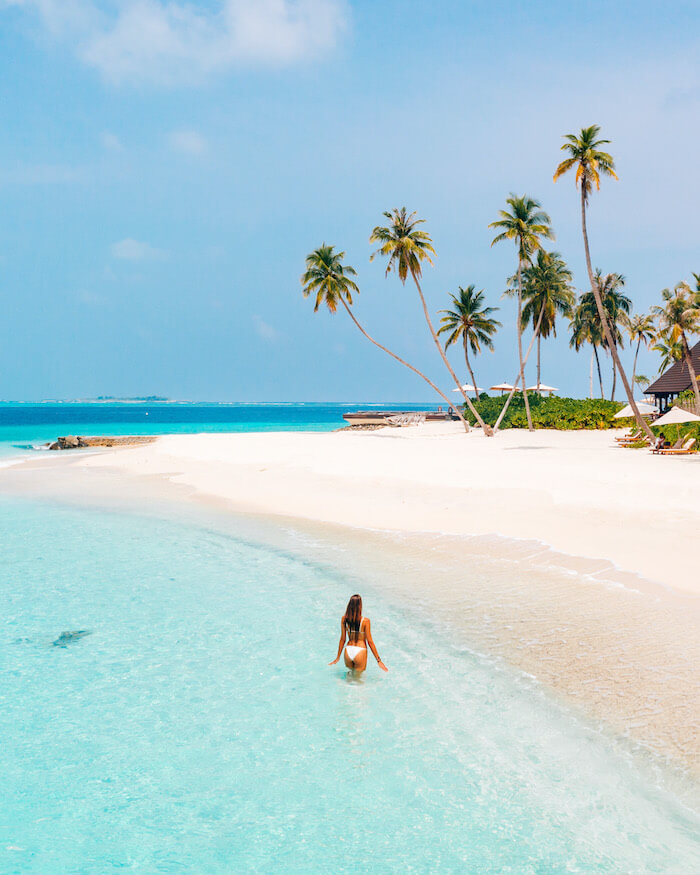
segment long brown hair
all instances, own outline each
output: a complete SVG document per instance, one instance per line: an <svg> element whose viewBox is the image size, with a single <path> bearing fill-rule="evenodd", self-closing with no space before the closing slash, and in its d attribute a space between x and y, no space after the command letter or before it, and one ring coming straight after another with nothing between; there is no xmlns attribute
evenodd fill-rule
<svg viewBox="0 0 700 875"><path fill-rule="evenodd" d="M362 597L358 594L353 594L348 603L344 617L344 619L349 631L359 635L362 616Z"/></svg>

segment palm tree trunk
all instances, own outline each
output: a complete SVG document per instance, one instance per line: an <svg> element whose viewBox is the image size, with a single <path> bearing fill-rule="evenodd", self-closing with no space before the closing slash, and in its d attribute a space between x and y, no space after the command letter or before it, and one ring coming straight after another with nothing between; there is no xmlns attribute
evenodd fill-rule
<svg viewBox="0 0 700 875"><path fill-rule="evenodd" d="M599 379L600 393L601 400L604 400L604 391L602 378L602 374L599 357L596 345L594 343L593 347L597 368L598 375Z"/></svg>
<svg viewBox="0 0 700 875"><path fill-rule="evenodd" d="M512 390L509 394L494 426L494 434L497 432L514 394L517 388L519 380L522 378L522 369L515 378ZM526 364L532 349L536 337L538 337L544 313L544 305L540 311L537 323L524 360L524 364Z"/></svg>
<svg viewBox="0 0 700 875"><path fill-rule="evenodd" d="M617 372L614 359L613 358L612 366L613 376L612 383L611 396L610 400L614 402L615 398L616 382Z"/></svg>
<svg viewBox="0 0 700 875"><path fill-rule="evenodd" d="M474 391L474 401L478 400L479 396L477 385L473 371L469 360L468 353L468 347L466 338L465 336L464 342L464 346L465 358L467 369L471 378Z"/></svg>
<svg viewBox="0 0 700 875"><path fill-rule="evenodd" d="M633 392L621 363L618 352L607 318L602 301L599 287L595 279L591 261L586 221L586 199L583 181L581 187L581 207L582 229L587 269L599 316L603 329L607 345L620 374L629 403L632 409L638 426L643 430L650 441L654 441L654 436L647 422L641 415L634 399Z"/></svg>
<svg viewBox="0 0 700 875"><path fill-rule="evenodd" d="M638 354L640 349L641 341L641 336L638 341L634 358L633 367L632 383L633 389L636 384L636 371Z"/></svg>
<svg viewBox="0 0 700 875"><path fill-rule="evenodd" d="M589 380L589 396L592 401L593 398L593 373L594 355L592 351L590 363Z"/></svg>
<svg viewBox="0 0 700 875"><path fill-rule="evenodd" d="M421 378L447 403L448 407L452 407L462 423L467 433L470 429L468 423L459 409L430 379L416 368L385 347L369 335L356 318L344 298L340 295L340 299L353 322L363 335L367 339L373 344L384 352L409 369Z"/></svg>
<svg viewBox="0 0 700 875"><path fill-rule="evenodd" d="M681 336L684 353L684 357L687 365L691 382L695 397L696 409L696 413L700 414L700 389L698 386L697 378L692 359L690 348L685 333L681 331Z"/></svg>
<svg viewBox="0 0 700 875"><path fill-rule="evenodd" d="M538 332L537 339L537 384L539 393L541 398L542 392L540 388L541 384L541 337Z"/></svg>
<svg viewBox="0 0 700 875"><path fill-rule="evenodd" d="M520 367L520 377L525 406L528 429L530 432L534 431L525 382L524 371L524 366L522 350L522 324L521 320L522 314L522 279L521 275L522 261L519 253L517 278L518 286L518 304L517 327L518 351Z"/></svg>
<svg viewBox="0 0 700 875"><path fill-rule="evenodd" d="M484 434L488 436L493 436L492 430L483 420L465 391L461 388L462 385L451 366L445 352L433 326L421 287L416 276L412 274L416 286L421 300L426 321L435 344L446 367L453 379L456 385L460 390L467 405L475 418L481 427Z"/></svg>

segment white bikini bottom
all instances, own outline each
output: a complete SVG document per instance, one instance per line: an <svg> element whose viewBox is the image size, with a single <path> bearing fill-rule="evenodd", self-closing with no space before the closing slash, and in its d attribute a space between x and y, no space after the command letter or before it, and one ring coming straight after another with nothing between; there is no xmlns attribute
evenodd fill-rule
<svg viewBox="0 0 700 875"><path fill-rule="evenodd" d="M354 662L360 653L364 652L367 649L363 647L347 645L345 649L347 654L350 659Z"/></svg>

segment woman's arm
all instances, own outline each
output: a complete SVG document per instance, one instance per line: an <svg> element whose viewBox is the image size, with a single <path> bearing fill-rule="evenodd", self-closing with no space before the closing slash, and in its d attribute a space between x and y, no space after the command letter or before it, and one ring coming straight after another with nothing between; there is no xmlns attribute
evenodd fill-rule
<svg viewBox="0 0 700 875"><path fill-rule="evenodd" d="M387 668L381 660L379 656L371 634L371 627L370 620L366 618L365 634L367 643L371 650L380 668L386 672L388 672Z"/></svg>
<svg viewBox="0 0 700 875"><path fill-rule="evenodd" d="M341 620L341 631L337 655L333 661L328 664L333 665L339 661L344 645L346 637L346 632L345 615Z"/></svg>

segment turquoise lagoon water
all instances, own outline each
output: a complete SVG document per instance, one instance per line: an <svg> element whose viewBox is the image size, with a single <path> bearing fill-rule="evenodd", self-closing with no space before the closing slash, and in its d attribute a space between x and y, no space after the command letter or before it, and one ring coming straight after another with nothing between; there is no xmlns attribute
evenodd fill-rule
<svg viewBox="0 0 700 875"><path fill-rule="evenodd" d="M165 434L170 433L276 431L329 431L344 426L343 413L359 409L435 410L435 403L424 404L408 403L381 404L362 402L334 403L246 404L202 403L83 403L0 403L0 460L27 453L33 447L56 439L58 435L76 434L83 435Z"/></svg>
<svg viewBox="0 0 700 875"><path fill-rule="evenodd" d="M221 531L208 523L73 509L0 497L0 589L3 607L0 666L0 872L54 873L129 870L144 872L437 872L679 872L700 872L698 819L649 767L551 701L536 684L467 649L445 629L340 572ZM339 616L349 594L360 586L388 676L372 664L360 682L326 663L335 655ZM52 644L66 630L91 632L64 647Z"/></svg>

